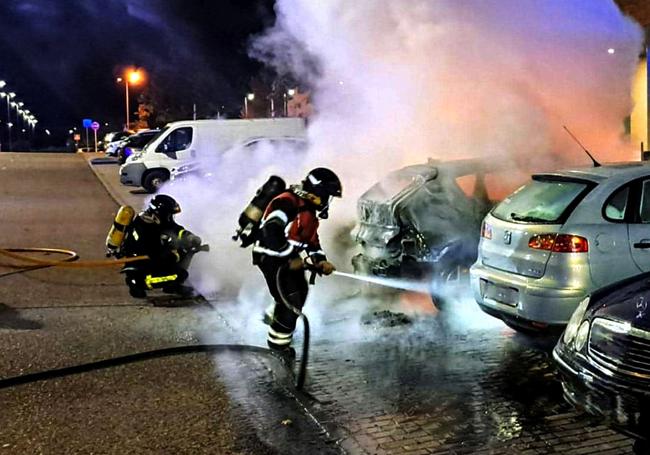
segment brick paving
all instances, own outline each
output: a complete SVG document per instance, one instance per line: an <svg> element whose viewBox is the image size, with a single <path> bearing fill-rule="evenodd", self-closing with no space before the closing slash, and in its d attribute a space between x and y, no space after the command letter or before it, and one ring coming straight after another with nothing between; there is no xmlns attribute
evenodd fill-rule
<svg viewBox="0 0 650 455"><path fill-rule="evenodd" d="M544 454L548 453L577 454L603 453L614 454L632 454L632 441L574 409L563 401L561 389L550 354L555 340L532 341L505 328L465 331L449 330L434 317L426 316L413 326L395 327L373 332L368 338L346 343L323 341L313 343L307 390L316 401L313 407L318 418L341 437L340 445L350 454Z"/></svg>
<svg viewBox="0 0 650 455"><path fill-rule="evenodd" d="M632 454L632 440L576 411L564 401L550 354L554 339L533 340L521 336L484 314L470 300L468 304L474 325L448 324L441 315L423 315L413 324L385 328L366 324L360 308L337 312L338 320L325 327L314 320L306 394L295 397L305 405L304 420L315 422L328 439L338 440L331 448L333 454L340 448L351 454L593 454ZM272 435L265 442L275 448L280 440L300 438L300 433L319 431L303 426L298 415L292 415L293 427L279 427L278 419L285 419L286 397L290 390L270 384L279 378L263 373L270 368L265 360L248 357L239 360L240 367L220 372L234 401L258 434ZM214 314L231 328L230 334L221 331L217 341L264 345L264 327L253 327L254 339L242 337L242 332L251 333L250 320L243 321L236 307L217 302ZM261 378L247 386L247 377ZM268 412L275 406L279 408L278 415Z"/></svg>

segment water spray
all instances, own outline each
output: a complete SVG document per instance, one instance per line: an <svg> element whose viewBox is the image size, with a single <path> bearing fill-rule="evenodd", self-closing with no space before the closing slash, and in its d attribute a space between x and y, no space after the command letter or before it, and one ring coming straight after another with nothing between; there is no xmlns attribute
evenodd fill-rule
<svg viewBox="0 0 650 455"><path fill-rule="evenodd" d="M391 288L430 294L432 290L431 286L421 282L393 278L389 278L354 274L345 272L335 271L334 270L333 275L382 286Z"/></svg>

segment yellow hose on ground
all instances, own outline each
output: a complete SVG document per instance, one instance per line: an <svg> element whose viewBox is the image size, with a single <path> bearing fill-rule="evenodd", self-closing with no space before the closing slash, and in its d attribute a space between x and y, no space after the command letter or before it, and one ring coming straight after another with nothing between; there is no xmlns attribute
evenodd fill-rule
<svg viewBox="0 0 650 455"><path fill-rule="evenodd" d="M148 256L138 256L119 259L96 260L76 261L79 257L75 252L71 250L48 248L0 248L0 255L9 257L15 260L37 265L53 267L80 268L86 268L109 267L149 259ZM25 254L19 253L50 253L67 255L68 257L64 259L54 261L35 258ZM3 266L15 268L26 268L33 267L30 265L0 264Z"/></svg>

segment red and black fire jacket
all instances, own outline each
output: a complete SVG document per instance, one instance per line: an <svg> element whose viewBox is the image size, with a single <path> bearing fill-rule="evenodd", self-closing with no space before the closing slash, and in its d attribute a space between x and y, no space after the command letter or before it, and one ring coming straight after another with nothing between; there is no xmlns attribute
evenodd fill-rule
<svg viewBox="0 0 650 455"><path fill-rule="evenodd" d="M268 205L262 218L258 239L253 248L253 253L288 259L296 256L304 250L316 264L327 259L321 248L318 234L319 220L314 206L290 191L286 191L273 199Z"/></svg>

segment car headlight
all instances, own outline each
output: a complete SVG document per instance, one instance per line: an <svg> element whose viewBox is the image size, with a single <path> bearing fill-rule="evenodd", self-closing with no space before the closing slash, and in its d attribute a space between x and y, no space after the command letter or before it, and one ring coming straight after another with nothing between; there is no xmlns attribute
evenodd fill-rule
<svg viewBox="0 0 650 455"><path fill-rule="evenodd" d="M581 351L584 346L587 340L589 332L590 326L590 321L584 321L580 326L575 337L574 343L574 347L576 351Z"/></svg>
<svg viewBox="0 0 650 455"><path fill-rule="evenodd" d="M569 321L564 332L563 339L565 344L569 344L575 337L577 333L583 318L585 314L590 300L589 295L586 298L582 300L574 312Z"/></svg>

